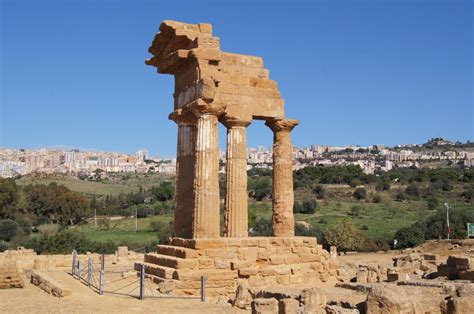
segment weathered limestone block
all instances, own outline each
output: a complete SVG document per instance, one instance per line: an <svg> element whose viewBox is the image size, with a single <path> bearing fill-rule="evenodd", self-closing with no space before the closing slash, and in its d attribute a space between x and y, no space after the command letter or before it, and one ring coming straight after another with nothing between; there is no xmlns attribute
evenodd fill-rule
<svg viewBox="0 0 474 314"><path fill-rule="evenodd" d="M305 305L306 306L311 306L324 308L326 306L327 300L325 293L323 293L320 289L316 288L307 288L309 289L304 289L301 294L301 303Z"/></svg>
<svg viewBox="0 0 474 314"><path fill-rule="evenodd" d="M405 290L398 286L387 284L374 286L369 292L367 298L364 304L364 308L367 314L382 313L408 313L422 313L418 305L411 301Z"/></svg>
<svg viewBox="0 0 474 314"><path fill-rule="evenodd" d="M63 297L68 296L72 294L72 292L69 288L65 288L62 284L52 279L46 274L42 272L36 271L31 271L31 283L37 286L49 294L60 298Z"/></svg>
<svg viewBox="0 0 474 314"><path fill-rule="evenodd" d="M22 277L19 275L18 270L14 262L8 263L4 261L0 265L0 289L18 288L22 288L24 287L24 283Z"/></svg>
<svg viewBox="0 0 474 314"><path fill-rule="evenodd" d="M50 258L49 256L38 256L38 257L34 259L34 264L33 269L43 271L50 271L55 269L56 267L56 262L54 258Z"/></svg>
<svg viewBox="0 0 474 314"><path fill-rule="evenodd" d="M327 305L325 308L327 314L359 314L359 310L355 309L350 309L335 305Z"/></svg>
<svg viewBox="0 0 474 314"><path fill-rule="evenodd" d="M117 249L116 254L118 258L127 258L128 256L128 247L126 246L121 246L117 247Z"/></svg>
<svg viewBox="0 0 474 314"><path fill-rule="evenodd" d="M294 314L301 313L303 312L303 308L299 306L299 301L295 299L291 298L287 298L279 300L279 313L284 314Z"/></svg>
<svg viewBox="0 0 474 314"><path fill-rule="evenodd" d="M469 314L473 313L474 309L474 299L472 295L471 296L457 297L452 298L448 300L447 305L447 313L454 314Z"/></svg>
<svg viewBox="0 0 474 314"><path fill-rule="evenodd" d="M236 307L249 310L251 309L251 305L253 298L249 288L245 285L239 285L237 288L236 294L232 304Z"/></svg>
<svg viewBox="0 0 474 314"><path fill-rule="evenodd" d="M274 298L257 298L252 301L251 305L252 309L252 314L276 314L279 312L278 301Z"/></svg>

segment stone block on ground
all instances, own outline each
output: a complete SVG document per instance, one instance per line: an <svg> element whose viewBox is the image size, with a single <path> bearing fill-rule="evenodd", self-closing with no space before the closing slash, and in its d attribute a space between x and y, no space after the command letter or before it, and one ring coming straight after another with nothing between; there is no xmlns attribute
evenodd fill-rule
<svg viewBox="0 0 474 314"><path fill-rule="evenodd" d="M278 302L277 299L273 298L257 298L252 301L251 306L252 310L252 314L278 314L279 312Z"/></svg>
<svg viewBox="0 0 474 314"><path fill-rule="evenodd" d="M63 297L68 296L72 294L71 290L63 286L61 283L57 282L48 276L46 273L38 271L31 271L31 283L37 286L49 294L60 298Z"/></svg>

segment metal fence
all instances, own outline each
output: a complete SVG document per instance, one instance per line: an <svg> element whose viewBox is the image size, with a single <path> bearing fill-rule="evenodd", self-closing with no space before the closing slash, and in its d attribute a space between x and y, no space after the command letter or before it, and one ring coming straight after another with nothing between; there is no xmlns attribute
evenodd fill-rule
<svg viewBox="0 0 474 314"><path fill-rule="evenodd" d="M72 253L72 276L92 289L96 291L99 295L110 294L120 295L134 297L142 300L146 298L169 298L192 299L199 299L204 303L206 300L206 277L201 276L200 287L200 296L174 296L171 294L162 294L158 292L150 281L146 280L144 264L142 264L136 280L130 280L130 277L124 277L116 279L112 281L105 282L105 274L111 275L128 271L132 271L132 269L120 269L115 267L105 268L105 256L101 254L100 263L94 263L93 259L89 256L86 262L79 259L75 249ZM123 282L118 288L115 286Z"/></svg>

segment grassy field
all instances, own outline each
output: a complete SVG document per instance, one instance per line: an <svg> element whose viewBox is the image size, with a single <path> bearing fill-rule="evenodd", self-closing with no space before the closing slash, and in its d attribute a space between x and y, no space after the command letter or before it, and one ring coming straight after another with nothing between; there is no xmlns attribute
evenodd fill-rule
<svg viewBox="0 0 474 314"><path fill-rule="evenodd" d="M109 230L99 223L97 227L92 223L81 225L82 226L73 227L74 230L78 231L91 240L101 242L112 241L115 245L128 244L132 244L135 246L144 246L159 240L159 236L158 232L152 230L150 226L151 222L156 220L168 224L172 221L172 216L154 216L156 217L140 218L138 220L138 227L135 232L135 218L128 218L109 222Z"/></svg>
<svg viewBox="0 0 474 314"><path fill-rule="evenodd" d="M388 191L377 191L372 187L367 187L368 195L367 200L357 201L352 195L354 189L346 185L324 185L326 192L324 200L317 200L318 205L315 214L295 214L295 221L305 221L311 224L315 230L323 232L340 218L347 217L351 219L358 228L371 240L390 240L399 229L424 219L436 211L428 209L426 199L422 199L415 201L394 201L394 197L398 191L403 190L405 186L395 185ZM141 188L146 189L165 180L173 180L173 176L157 174L129 174L97 182L85 181L70 177L33 178L29 177L23 178L17 181L18 185L55 183L64 185L72 190L90 195L116 195L123 193L136 192ZM88 239L103 242L111 241L118 245L129 244L144 246L159 240L160 234L149 226L154 219L166 224L172 222L172 216L156 216L147 218L138 219L138 230L135 232L135 220L130 218L117 221L110 221L108 228L104 225L95 226L91 223L79 226L73 228L84 234ZM261 201L249 200L249 221L270 220L272 213L271 199ZM454 207L462 207L474 210L471 206L453 199L453 195L459 195L462 191L461 187L456 186L453 192L438 191L439 207L446 201L450 202ZM296 189L295 194L295 201L301 202L308 197L315 198L313 192L303 189ZM371 202L375 194L381 196L383 202L377 203ZM360 206L360 212L354 214L351 209L356 205ZM223 226L223 218L221 214L221 226Z"/></svg>
<svg viewBox="0 0 474 314"><path fill-rule="evenodd" d="M27 176L15 181L16 183L21 186L32 184L47 184L54 183L65 186L71 190L89 195L101 196L106 195L110 195L115 196L121 193L137 192L141 188L146 189L167 180L174 180L174 176L165 174L154 174L132 174L118 175L120 178L115 178L105 179L98 182L82 180L75 177L67 176L39 177L33 177Z"/></svg>

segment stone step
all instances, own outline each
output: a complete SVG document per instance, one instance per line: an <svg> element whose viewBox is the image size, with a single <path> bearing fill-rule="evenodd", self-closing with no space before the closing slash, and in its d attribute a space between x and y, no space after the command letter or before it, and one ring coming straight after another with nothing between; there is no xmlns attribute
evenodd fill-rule
<svg viewBox="0 0 474 314"><path fill-rule="evenodd" d="M220 269L211 269L189 270L184 269L182 270L176 270L173 274L173 279L180 280L187 280L200 281L202 276L206 277L206 281L217 281L224 280L222 281L231 280L235 280L238 276L236 271Z"/></svg>
<svg viewBox="0 0 474 314"><path fill-rule="evenodd" d="M144 257L144 262L176 269L195 269L199 268L199 263L197 259L186 259L165 255L153 253L147 253Z"/></svg>
<svg viewBox="0 0 474 314"><path fill-rule="evenodd" d="M175 271L175 269L151 263L143 262L138 262L140 263L135 263L134 269L139 272L141 268L142 263L145 267L145 273L151 275L167 279L171 279L173 278L173 274Z"/></svg>
<svg viewBox="0 0 474 314"><path fill-rule="evenodd" d="M199 252L196 250L183 247L176 246L162 245L157 245L157 253L159 254L177 257L186 259L187 258L196 258L199 256Z"/></svg>
<svg viewBox="0 0 474 314"><path fill-rule="evenodd" d="M192 289L201 290L201 280L184 280L166 279L159 277L151 275L146 275L145 277L151 280L156 284L165 284L166 286L170 291L174 291L176 289ZM228 280L206 280L206 288L216 288L227 289L231 291L235 292L236 286L236 281L232 279Z"/></svg>

